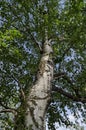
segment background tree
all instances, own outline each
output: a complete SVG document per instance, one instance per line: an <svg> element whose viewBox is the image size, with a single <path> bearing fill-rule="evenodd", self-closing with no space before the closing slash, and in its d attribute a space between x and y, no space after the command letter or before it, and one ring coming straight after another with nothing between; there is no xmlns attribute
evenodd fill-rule
<svg viewBox="0 0 86 130"><path fill-rule="evenodd" d="M83 121L86 121L85 107L86 107L86 64L86 33L85 29L86 25L86 10L85 12L86 5L83 0L75 0L77 1L72 0L68 1L68 0L63 1L55 0L57 1L51 0L34 0L34 2L31 0L25 0L21 1L17 0L1 0L0 3L0 31L0 86L0 113L1 125L0 127L11 130L15 125L14 121L15 119L19 127L15 129L20 129L24 130L25 126L25 114L27 106L26 105L26 98L29 95L33 85L38 81L37 77L38 72L42 70L42 66L38 69L39 64L44 53L44 47L47 39L48 43L51 39L50 47L52 45L54 51L53 55L54 67L54 76L52 82L52 91L49 92L51 98L48 105L49 106L46 110L47 114L46 113L46 118L48 118L48 123L49 129L55 130L55 123L57 122L61 125L72 125L72 122L69 121L68 115L68 111L74 115L76 119L76 124L78 118L82 117ZM38 127L36 119L35 122L36 127ZM49 54L49 58L51 57ZM35 101L34 104L36 106Z"/></svg>

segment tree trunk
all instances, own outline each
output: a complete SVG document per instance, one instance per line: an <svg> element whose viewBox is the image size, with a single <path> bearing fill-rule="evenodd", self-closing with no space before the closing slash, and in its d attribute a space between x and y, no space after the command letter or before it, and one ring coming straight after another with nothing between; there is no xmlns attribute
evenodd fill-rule
<svg viewBox="0 0 86 130"><path fill-rule="evenodd" d="M51 86L51 82L53 78L53 69L52 52L53 52L52 49L50 42L47 39L44 44L43 51L43 53L40 61L39 68L37 76L37 80L33 86L32 87L27 97L26 102L25 120L25 127L26 129L24 130L44 130L46 129L45 125L46 121L45 122L45 117L47 110L48 107L50 103L51 95L51 91L52 87Z"/></svg>
<svg viewBox="0 0 86 130"><path fill-rule="evenodd" d="M46 41L44 44L43 53L39 66L39 68L37 76L37 80L35 84L32 88L28 97L27 98L27 102L26 119L26 123L25 121L27 129L30 130L30 127L33 130L45 130L45 116L49 103L51 97L50 93L51 95L51 81L53 77L53 64L51 56L53 51L52 50L51 46L49 41Z"/></svg>

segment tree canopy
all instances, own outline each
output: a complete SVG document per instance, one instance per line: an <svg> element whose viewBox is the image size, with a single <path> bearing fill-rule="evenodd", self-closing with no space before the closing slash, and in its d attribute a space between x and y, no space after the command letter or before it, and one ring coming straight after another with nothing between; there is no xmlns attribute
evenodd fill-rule
<svg viewBox="0 0 86 130"><path fill-rule="evenodd" d="M52 82L52 101L48 109L46 117L48 119L48 123L49 129L55 130L55 123L58 123L58 125L72 125L72 122L69 121L68 113L71 113L76 119L75 123L78 123L77 119L80 118L86 123L86 112L85 114L86 106L86 23L86 4L84 0L42 0L22 0L24 1L16 0L0 0L0 106L0 118L1 122L0 127L4 128L7 130L12 130L13 126L13 114L19 107L22 101L21 92L21 87L24 91L26 95L30 88L34 83L36 79L36 75L38 68L38 66L42 52L42 48L45 38L45 28L47 28L48 38L52 40L52 44L54 52L53 56L54 66L54 79Z"/></svg>

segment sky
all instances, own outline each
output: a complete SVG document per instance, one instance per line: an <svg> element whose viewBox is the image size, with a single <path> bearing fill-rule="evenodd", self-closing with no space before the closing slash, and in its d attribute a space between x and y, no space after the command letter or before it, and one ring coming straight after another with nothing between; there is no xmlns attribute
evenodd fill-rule
<svg viewBox="0 0 86 130"><path fill-rule="evenodd" d="M69 129L73 130L77 130L73 128L71 129L72 128L60 127L55 130L71 130ZM86 130L86 124L82 123L81 124L81 120L79 120L79 124L80 126L84 126L84 130ZM75 120L73 115L71 113L69 116L70 121L74 121ZM45 129L48 130L48 128ZM81 130L83 129L78 129Z"/></svg>

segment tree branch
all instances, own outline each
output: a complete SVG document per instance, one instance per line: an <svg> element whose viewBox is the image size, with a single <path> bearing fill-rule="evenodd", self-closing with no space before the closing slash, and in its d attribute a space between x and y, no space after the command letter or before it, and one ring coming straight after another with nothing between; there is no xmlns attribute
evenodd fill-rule
<svg viewBox="0 0 86 130"><path fill-rule="evenodd" d="M67 75L65 72L60 72L62 73L54 74L54 78L55 80L61 78L65 79L71 86L71 87L75 93L77 97L81 98L81 96L79 92L79 87L75 86L73 82Z"/></svg>
<svg viewBox="0 0 86 130"><path fill-rule="evenodd" d="M60 72L62 73L56 73L54 74L54 78L55 80L61 78L63 78L69 82L67 83L69 83L74 86L73 81L69 78L65 72Z"/></svg>
<svg viewBox="0 0 86 130"><path fill-rule="evenodd" d="M40 50L41 53L43 51L41 46L40 45L40 44L32 34L30 31L29 31L33 41L34 41Z"/></svg>
<svg viewBox="0 0 86 130"><path fill-rule="evenodd" d="M13 108L8 107L8 106L3 103L2 102L0 97L0 105L6 109L1 110L0 113L9 112L10 112L16 115L17 114L17 110Z"/></svg>
<svg viewBox="0 0 86 130"><path fill-rule="evenodd" d="M6 112L13 113L15 115L17 115L17 111L10 109L4 109L0 111L0 113L8 113Z"/></svg>
<svg viewBox="0 0 86 130"><path fill-rule="evenodd" d="M52 91L57 92L61 94L74 101L79 102L86 103L86 98L81 98L73 95L67 92L61 88L60 88L53 86L52 89Z"/></svg>
<svg viewBox="0 0 86 130"><path fill-rule="evenodd" d="M59 73L55 73L54 75L54 79L57 79L61 77L65 76L66 73L65 72L61 72Z"/></svg>
<svg viewBox="0 0 86 130"><path fill-rule="evenodd" d="M23 99L25 102L25 97L26 99L25 94L21 85L19 81L20 80L18 80L12 75L10 76L17 82L20 89L20 92Z"/></svg>

